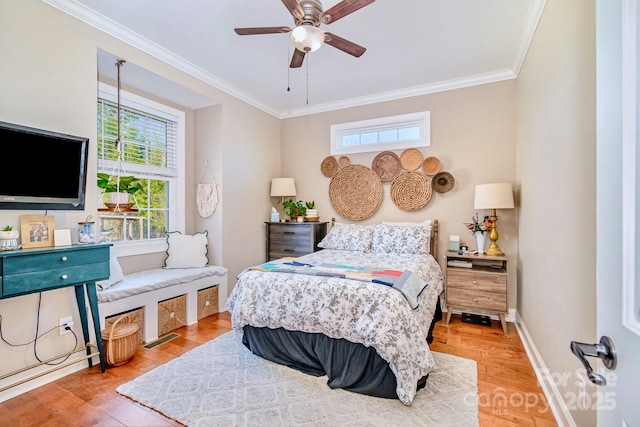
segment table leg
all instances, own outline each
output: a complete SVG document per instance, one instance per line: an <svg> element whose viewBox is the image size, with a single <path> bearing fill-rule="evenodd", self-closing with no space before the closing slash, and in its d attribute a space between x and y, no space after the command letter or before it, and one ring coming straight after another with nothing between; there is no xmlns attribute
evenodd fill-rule
<svg viewBox="0 0 640 427"><path fill-rule="evenodd" d="M101 370L104 373L106 369L103 347L103 343L101 335L99 314L98 307L97 294L95 282L91 282L86 284L87 293L89 301L90 308L96 337L96 342L100 356L99 355Z"/></svg>
<svg viewBox="0 0 640 427"><path fill-rule="evenodd" d="M89 335L88 322L87 320L84 287L84 284L74 285L77 303L79 311L80 321L84 340L83 343L85 345L90 342ZM88 356L91 352L91 348L87 346L86 350ZM88 358L89 367L93 366L92 365L92 359Z"/></svg>

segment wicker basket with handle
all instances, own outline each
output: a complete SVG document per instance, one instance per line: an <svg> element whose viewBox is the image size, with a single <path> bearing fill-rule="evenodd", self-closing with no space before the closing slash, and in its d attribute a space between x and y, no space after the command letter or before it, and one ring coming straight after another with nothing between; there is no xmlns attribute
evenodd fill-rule
<svg viewBox="0 0 640 427"><path fill-rule="evenodd" d="M137 350L138 342L137 334L138 328L137 324L131 323L128 315L123 315L112 324L110 328L106 329L101 332L105 354L105 360L111 366L120 366L128 362L133 356ZM126 323L121 321L126 320Z"/></svg>

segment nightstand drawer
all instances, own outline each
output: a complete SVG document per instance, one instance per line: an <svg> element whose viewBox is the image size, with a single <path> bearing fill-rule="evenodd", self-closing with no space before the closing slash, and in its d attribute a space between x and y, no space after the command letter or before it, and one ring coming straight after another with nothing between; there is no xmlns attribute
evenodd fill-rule
<svg viewBox="0 0 640 427"><path fill-rule="evenodd" d="M446 301L448 306L459 306L471 308L501 312L507 312L507 297L506 292L502 293L497 293L453 288L449 288L447 291L447 296Z"/></svg>
<svg viewBox="0 0 640 427"><path fill-rule="evenodd" d="M460 271L451 269L447 269L447 288L466 289L480 292L482 291L500 293L506 293L507 279L506 274L502 274L480 273L472 271Z"/></svg>
<svg viewBox="0 0 640 427"><path fill-rule="evenodd" d="M305 255L314 252L317 248L318 244L326 234L326 222L321 223L317 222L310 222L304 223L290 222L288 223L267 223L267 230L266 247L267 261L284 257L296 257Z"/></svg>
<svg viewBox="0 0 640 427"><path fill-rule="evenodd" d="M298 239L302 238L310 241L313 233L313 230L311 226L294 224L291 225L287 224L271 224L270 227L270 236L272 240L283 240Z"/></svg>

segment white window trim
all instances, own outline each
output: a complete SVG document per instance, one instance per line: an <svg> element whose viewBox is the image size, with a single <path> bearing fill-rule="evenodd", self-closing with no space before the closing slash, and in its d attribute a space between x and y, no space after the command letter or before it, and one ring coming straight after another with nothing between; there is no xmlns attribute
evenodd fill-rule
<svg viewBox="0 0 640 427"><path fill-rule="evenodd" d="M350 154L399 149L430 146L430 111L424 111L422 112L405 114L339 124L331 126L331 142L330 155ZM367 131L382 130L386 127L394 127L397 125L412 122L420 122L421 130L421 139L416 141L406 141L387 143L361 145L350 147L342 147L342 135L349 133L364 133Z"/></svg>
<svg viewBox="0 0 640 427"><path fill-rule="evenodd" d="M186 172L185 167L185 113L181 111L121 89L120 94L121 105L147 112L163 118L177 122L177 130L176 165L179 172L176 181L176 185L171 187L169 197L169 223L172 224L172 229L166 231L176 231L185 232L185 226L186 206L184 193ZM119 256L126 256L162 252L166 252L167 246L165 237L140 241L131 241L113 242ZM98 81L98 97L117 103L117 88Z"/></svg>

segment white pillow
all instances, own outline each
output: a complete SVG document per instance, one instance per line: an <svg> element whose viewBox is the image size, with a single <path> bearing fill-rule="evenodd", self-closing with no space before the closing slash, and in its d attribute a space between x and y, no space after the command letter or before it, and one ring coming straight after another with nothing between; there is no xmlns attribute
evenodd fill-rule
<svg viewBox="0 0 640 427"><path fill-rule="evenodd" d="M372 252L377 253L419 254L430 254L430 240L431 228L420 224L404 225L378 224L373 227L372 246Z"/></svg>
<svg viewBox="0 0 640 427"><path fill-rule="evenodd" d="M349 224L335 223L329 232L317 246L326 249L331 249L355 251L366 253L371 251L372 234L373 228L369 225Z"/></svg>
<svg viewBox="0 0 640 427"><path fill-rule="evenodd" d="M167 232L167 258L165 259L164 268L190 268L203 267L208 265L207 249L208 241L206 229L205 231L191 235L184 235L179 232Z"/></svg>
<svg viewBox="0 0 640 427"><path fill-rule="evenodd" d="M98 290L104 290L117 283L121 282L124 278L124 274L116 256L114 247L112 245L110 248L110 274L109 279L101 281L96 282Z"/></svg>
<svg viewBox="0 0 640 427"><path fill-rule="evenodd" d="M427 219L427 220L420 222L382 222L382 224L389 225L422 225L427 227L431 227L432 223L431 219Z"/></svg>

